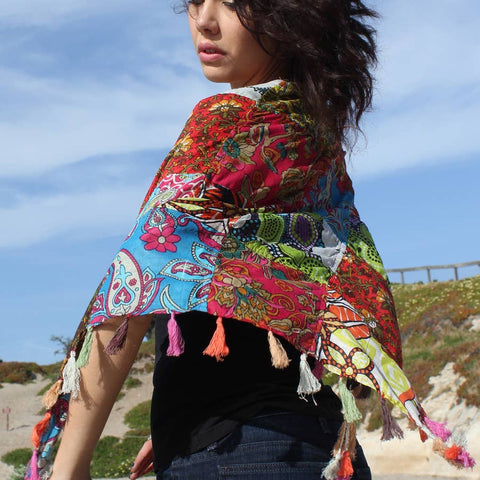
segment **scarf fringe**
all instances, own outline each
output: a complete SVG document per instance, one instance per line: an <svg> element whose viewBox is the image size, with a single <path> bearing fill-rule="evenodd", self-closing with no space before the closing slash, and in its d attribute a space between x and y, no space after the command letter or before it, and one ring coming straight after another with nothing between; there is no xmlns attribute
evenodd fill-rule
<svg viewBox="0 0 480 480"><path fill-rule="evenodd" d="M348 423L359 423L362 419L362 415L358 408L354 397L352 393L348 388L344 379L340 379L339 384L339 394L342 404L345 421Z"/></svg>
<svg viewBox="0 0 480 480"><path fill-rule="evenodd" d="M404 432L393 417L390 410L387 405L384 397L382 396L380 400L381 405L382 421L383 421L382 428L382 433L381 440L386 441L390 440L394 438L403 439L404 437Z"/></svg>
<svg viewBox="0 0 480 480"><path fill-rule="evenodd" d="M40 445L40 441L42 435L46 429L50 421L51 417L51 412L47 412L42 420L35 425L32 431L30 439L34 449L38 449Z"/></svg>
<svg viewBox="0 0 480 480"><path fill-rule="evenodd" d="M167 351L167 356L172 356L177 357L183 354L185 345L181 330L175 318L175 314L173 311L169 320L167 324L168 333L169 337L169 345Z"/></svg>
<svg viewBox="0 0 480 480"><path fill-rule="evenodd" d="M203 352L203 354L216 358L217 361L223 361L225 357L229 355L229 349L226 343L226 340L222 317L218 317L216 323L217 326L209 344Z"/></svg>
<svg viewBox="0 0 480 480"><path fill-rule="evenodd" d="M428 428L435 436L439 438L444 442L445 442L451 437L452 433L449 429L446 428L446 422L441 423L430 420L428 417L424 417L423 421Z"/></svg>
<svg viewBox="0 0 480 480"><path fill-rule="evenodd" d="M63 377L63 382L60 394L71 394L72 397L76 399L80 390L80 372L76 364L75 352L73 349L70 353L70 356L64 368L62 373Z"/></svg>
<svg viewBox="0 0 480 480"><path fill-rule="evenodd" d="M85 337L77 360L77 367L80 369L87 365L90 357L93 341L93 327L89 327L86 331Z"/></svg>
<svg viewBox="0 0 480 480"><path fill-rule="evenodd" d="M320 391L322 387L322 385L318 379L314 376L311 370L307 360L307 356L304 352L300 358L300 363L299 367L300 371L300 376L299 383L297 389L297 393L301 398L305 398L306 395L316 393Z"/></svg>
<svg viewBox="0 0 480 480"><path fill-rule="evenodd" d="M339 469L337 473L337 480L350 480L354 472L350 455L349 450L343 451L341 455L341 459Z"/></svg>
<svg viewBox="0 0 480 480"><path fill-rule="evenodd" d="M30 460L25 478L28 478L28 480L41 480L38 469L38 455L37 450L34 450L32 456L31 460Z"/></svg>
<svg viewBox="0 0 480 480"><path fill-rule="evenodd" d="M45 408L49 410L54 406L60 394L62 387L63 380L60 377L49 389L42 397L42 403Z"/></svg>
<svg viewBox="0 0 480 480"><path fill-rule="evenodd" d="M288 367L291 361L288 356L280 340L275 336L270 329L268 332L268 338L269 348L271 356L272 365L277 369L284 369Z"/></svg>
<svg viewBox="0 0 480 480"><path fill-rule="evenodd" d="M339 470L340 470L341 457L341 453L339 451L330 461L322 472L322 477L326 480L337 480Z"/></svg>
<svg viewBox="0 0 480 480"><path fill-rule="evenodd" d="M125 317L125 318L115 332L112 338L103 351L109 355L113 355L117 353L123 349L128 331L128 325L129 317Z"/></svg>

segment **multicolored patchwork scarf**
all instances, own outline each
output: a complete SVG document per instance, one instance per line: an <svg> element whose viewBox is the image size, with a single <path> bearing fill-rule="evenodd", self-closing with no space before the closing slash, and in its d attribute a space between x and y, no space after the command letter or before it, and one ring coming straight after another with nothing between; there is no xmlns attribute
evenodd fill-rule
<svg viewBox="0 0 480 480"><path fill-rule="evenodd" d="M298 394L304 396L317 392L323 382L337 382L344 409L345 421L330 462L323 474L327 480L349 479L353 473L350 461L355 449L355 428L361 417L352 394L352 385L363 385L379 392L384 418L384 439L403 435L386 406L385 399L405 413L419 429L423 439L434 438L435 450L455 465L469 467L475 464L463 447L448 443L450 434L444 425L428 420L401 368L401 346L394 305L384 268L371 237L354 206L354 191L346 171L343 149L321 130L304 112L293 84L278 81L216 95L199 102L153 181L134 226L115 257L92 300L79 327L60 378L46 396L47 416L36 428L35 453L25 479L39 479L47 470L48 456L67 415L68 403L66 395L76 396L79 388L79 369L88 362L93 328L117 316L125 319L105 350L112 355L122 348L130 322L145 314L171 313L169 355L181 355L184 343L174 313L197 310L218 316L217 330L204 352L220 360L228 354L228 342L223 331L222 318L234 318L267 330L273 365L282 369L289 361L276 336L284 337L302 353ZM315 357L318 366L311 372L306 357Z"/></svg>

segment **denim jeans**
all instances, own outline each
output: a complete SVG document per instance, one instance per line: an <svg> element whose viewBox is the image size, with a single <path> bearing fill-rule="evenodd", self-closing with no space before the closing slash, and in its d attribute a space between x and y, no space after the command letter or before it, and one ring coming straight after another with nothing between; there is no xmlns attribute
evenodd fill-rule
<svg viewBox="0 0 480 480"><path fill-rule="evenodd" d="M255 417L247 423L238 427L228 435L199 452L183 457L176 457L165 471L157 474L157 480L321 480L322 471L330 460L332 451L341 422L291 413L274 413ZM357 444L356 460L352 463L355 470L352 480L371 480L371 474L361 447Z"/></svg>

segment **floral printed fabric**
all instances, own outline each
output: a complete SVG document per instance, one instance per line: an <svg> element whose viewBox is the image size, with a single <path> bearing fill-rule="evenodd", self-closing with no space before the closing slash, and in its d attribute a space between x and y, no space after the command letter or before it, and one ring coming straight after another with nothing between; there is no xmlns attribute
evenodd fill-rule
<svg viewBox="0 0 480 480"><path fill-rule="evenodd" d="M381 260L366 226L362 223L354 206L354 192L347 174L343 150L306 115L293 85L285 82L276 81L261 86L244 88L202 100L194 109L178 140L158 171L143 202L136 223L115 257L91 301L74 338L70 354L62 366L63 376L47 394L50 400L46 418L34 428L40 433L25 479L37 480L48 474L49 457L67 416L69 395L76 395L79 367L87 362L92 328L115 317L124 316L133 321L140 315L197 310L250 323L284 337L303 353L314 356L329 372L373 388L415 421L424 436L444 438L443 424L435 424L427 419L402 369L401 347L393 300ZM453 444L443 456L457 465L471 466L475 463L464 449ZM127 330L121 326L113 338L122 339Z"/></svg>
<svg viewBox="0 0 480 480"><path fill-rule="evenodd" d="M417 417L415 396L401 370L401 349L393 302L381 261L366 226L361 222L353 203L354 196L341 148L322 134L306 114L291 83L277 83L214 96L201 101L195 108L175 145L158 172L145 198L136 224L114 259L87 315L86 325L96 325L112 317L199 310L252 323L286 338L301 351L317 357L333 372L374 388L405 411L409 410Z"/></svg>

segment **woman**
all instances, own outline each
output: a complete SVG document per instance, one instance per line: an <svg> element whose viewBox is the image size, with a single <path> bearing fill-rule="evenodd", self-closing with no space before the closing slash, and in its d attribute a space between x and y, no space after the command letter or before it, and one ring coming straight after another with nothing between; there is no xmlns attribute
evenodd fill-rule
<svg viewBox="0 0 480 480"><path fill-rule="evenodd" d="M62 369L62 377L47 395L48 415L34 430L35 453L26 478L36 478L48 471L48 456L68 413L68 420L50 479L90 480L89 466L96 442L147 329L156 314L157 356L152 404L152 434L157 478L321 478L370 479L369 469L355 439L355 424L361 419L351 392L369 386L407 413L425 436L447 438L446 431L426 417L400 368L401 353L393 303L383 268L370 236L353 205L353 190L346 172L342 147L371 101L372 78L369 70L375 61L374 31L366 22L376 15L359 0L322 1L194 0L186 5L193 41L206 77L213 82L229 82L234 90L200 101L147 193L135 226L121 247L87 310ZM453 463L470 465L470 458L459 446L454 452L443 443L438 449ZM382 402L386 425L385 438L402 435ZM326 385L322 386L310 368L327 383L337 382L342 405ZM144 467L136 464L135 477Z"/></svg>

